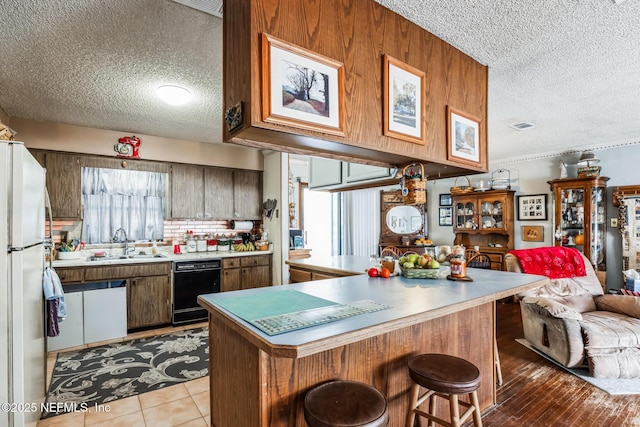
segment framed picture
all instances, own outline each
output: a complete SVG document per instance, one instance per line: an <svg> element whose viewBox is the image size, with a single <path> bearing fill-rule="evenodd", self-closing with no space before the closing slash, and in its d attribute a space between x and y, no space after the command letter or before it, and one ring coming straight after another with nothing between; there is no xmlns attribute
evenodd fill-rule
<svg viewBox="0 0 640 427"><path fill-rule="evenodd" d="M442 206L452 206L452 198L451 194L447 194L449 193L445 194L440 194L439 197L439 205Z"/></svg>
<svg viewBox="0 0 640 427"><path fill-rule="evenodd" d="M543 230L543 226L522 226L522 240L529 242L544 242Z"/></svg>
<svg viewBox="0 0 640 427"><path fill-rule="evenodd" d="M281 124L314 131L336 135L344 136L344 64L263 33L262 38L262 118L265 122Z"/></svg>
<svg viewBox="0 0 640 427"><path fill-rule="evenodd" d="M448 159L456 162L479 167L481 166L481 146L480 131L479 127L480 119L451 107L447 105L447 149Z"/></svg>
<svg viewBox="0 0 640 427"><path fill-rule="evenodd" d="M517 219L522 221L529 220L547 220L547 194L538 194L540 195L521 196L517 196Z"/></svg>
<svg viewBox="0 0 640 427"><path fill-rule="evenodd" d="M442 226L452 226L452 207L440 207L439 210L439 225Z"/></svg>
<svg viewBox="0 0 640 427"><path fill-rule="evenodd" d="M419 144L424 144L424 101L423 92L425 85L425 73L388 55L384 55L383 60L383 109L384 135Z"/></svg>

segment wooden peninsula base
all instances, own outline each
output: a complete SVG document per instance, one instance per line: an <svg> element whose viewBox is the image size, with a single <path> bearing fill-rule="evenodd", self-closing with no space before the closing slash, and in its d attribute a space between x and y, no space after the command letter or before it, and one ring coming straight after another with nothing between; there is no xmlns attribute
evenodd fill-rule
<svg viewBox="0 0 640 427"><path fill-rule="evenodd" d="M210 324L210 346L211 416L212 426L219 427L256 426L306 426L303 416L303 394L314 386L332 379L350 379L373 385L387 397L389 405L390 426L403 426L408 403L410 384L407 367L408 357L419 353L436 352L459 356L477 365L482 375L479 397L482 410L488 408L495 402L494 353L494 303L487 303L480 306L449 315L300 358L271 356L250 343L219 319L212 317ZM442 406L439 410L440 415L448 413L448 407ZM477 325L486 325L478 330Z"/></svg>
<svg viewBox="0 0 640 427"><path fill-rule="evenodd" d="M403 427L408 403L410 384L407 365L409 356L430 352L445 353L463 358L475 364L481 372L481 385L478 392L481 409L485 410L495 403L496 384L495 371L495 301L542 284L545 279L538 276L470 269L475 282L454 282L443 280L392 278L386 280L355 276L305 283L200 296L200 304L209 310L211 426L219 427L306 426L303 414L303 397L310 388L332 379L346 379L360 381L374 386L386 396L389 404L390 427ZM239 296L274 297L274 293L293 290L340 303L370 299L388 305L392 308L279 335L269 336L224 308L225 299ZM445 418L449 407L439 401L439 413Z"/></svg>

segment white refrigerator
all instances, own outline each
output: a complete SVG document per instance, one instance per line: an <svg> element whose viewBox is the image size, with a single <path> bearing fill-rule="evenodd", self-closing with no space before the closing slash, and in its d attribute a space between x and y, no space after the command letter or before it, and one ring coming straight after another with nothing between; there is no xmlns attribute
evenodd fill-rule
<svg viewBox="0 0 640 427"><path fill-rule="evenodd" d="M46 368L43 281L45 224L45 171L20 141L0 141L0 223L4 228L0 235L0 403L19 404L35 404L30 408L36 411L0 411L0 426L18 427L35 425L40 415L40 404L44 401Z"/></svg>

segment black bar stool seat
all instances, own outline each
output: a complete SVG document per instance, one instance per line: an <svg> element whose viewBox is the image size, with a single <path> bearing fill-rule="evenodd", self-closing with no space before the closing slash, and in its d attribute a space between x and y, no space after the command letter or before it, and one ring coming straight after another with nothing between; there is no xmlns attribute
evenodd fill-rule
<svg viewBox="0 0 640 427"><path fill-rule="evenodd" d="M451 427L458 427L473 415L475 427L482 427L477 391L480 385L480 372L475 365L463 359L453 356L442 354L421 354L410 359L408 363L409 373L413 383L411 388L410 401L405 427L413 427L416 414L428 419L430 427L434 422ZM435 416L436 396L449 400L450 412L450 422ZM468 394L470 403L458 400L458 395ZM419 406L429 398L427 413L421 410ZM419 397L420 387L424 387L427 391L423 396ZM459 412L459 404L467 408L461 416Z"/></svg>
<svg viewBox="0 0 640 427"><path fill-rule="evenodd" d="M380 427L387 426L389 421L387 402L383 394L375 388L364 383L345 380L337 380L322 384L308 391L304 399L304 417L310 427Z"/></svg>

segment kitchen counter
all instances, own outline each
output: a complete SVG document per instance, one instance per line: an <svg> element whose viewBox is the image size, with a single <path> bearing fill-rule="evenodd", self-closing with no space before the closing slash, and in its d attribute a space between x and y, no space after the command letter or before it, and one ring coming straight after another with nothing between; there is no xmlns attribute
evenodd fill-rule
<svg viewBox="0 0 640 427"><path fill-rule="evenodd" d="M246 252L226 251L215 251L174 254L161 251L162 257L134 258L119 259L115 258L109 258L102 260L89 261L87 257L91 256L91 251L84 253L81 258L72 260L53 260L53 267L82 267L117 264L132 264L158 262L173 262L190 261L236 257L254 256L258 255L273 254L272 250L266 251L250 251ZM144 252L151 252L147 248Z"/></svg>
<svg viewBox="0 0 640 427"><path fill-rule="evenodd" d="M407 360L411 355L428 352L441 352L464 358L475 364L481 370L480 405L483 410L495 404L495 301L542 285L546 277L478 269L468 269L473 282L394 277L387 279L366 277L361 260L345 258L321 262L312 258L293 262L354 273L362 268L363 274L314 282L199 296L199 303L209 311L211 395L217 396L211 403L211 424L219 427L240 425L247 426L303 425L302 399L304 392L314 385L336 378L362 381L375 386L388 396L391 426L402 426L408 401ZM225 308L225 300L247 295L278 300L277 292L293 290L342 304L367 299L391 306L387 309L278 335L269 336ZM237 396L244 396L242 402L237 401ZM246 401L256 402L247 407Z"/></svg>
<svg viewBox="0 0 640 427"><path fill-rule="evenodd" d="M355 275L365 273L369 266L369 258L361 256L341 256L317 257L312 255L310 258L291 260L287 260L285 264L298 268L332 274L341 275Z"/></svg>

